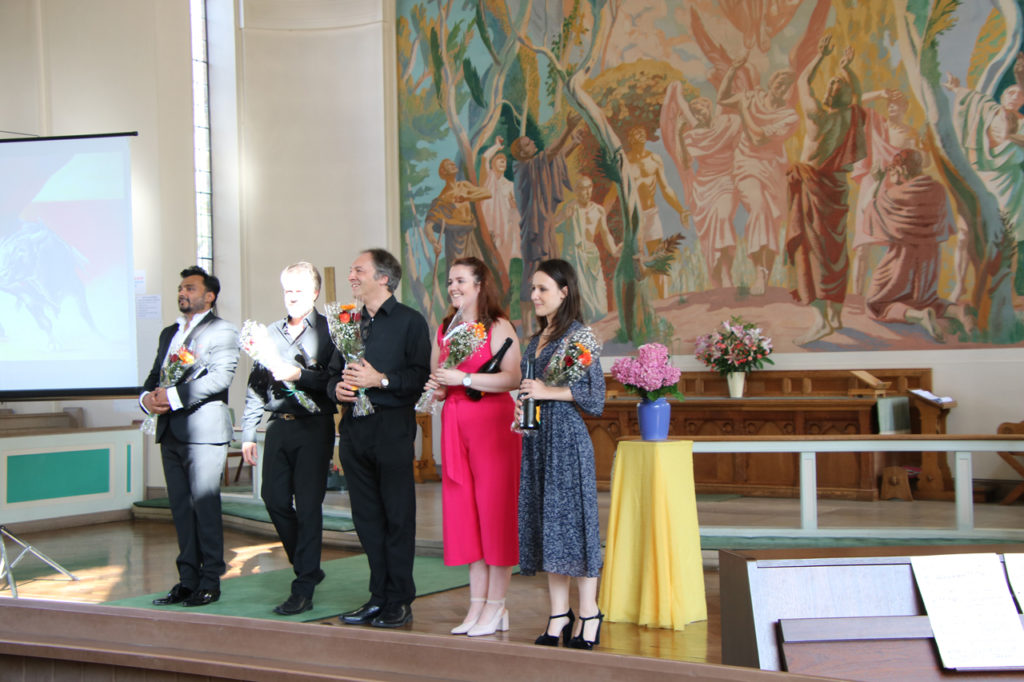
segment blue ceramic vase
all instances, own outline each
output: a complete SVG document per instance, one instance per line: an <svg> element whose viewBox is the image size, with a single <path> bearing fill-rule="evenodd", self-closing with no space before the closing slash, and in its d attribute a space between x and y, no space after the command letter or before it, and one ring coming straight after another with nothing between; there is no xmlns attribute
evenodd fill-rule
<svg viewBox="0 0 1024 682"><path fill-rule="evenodd" d="M643 441L658 441L667 439L669 430L671 406L665 398L661 397L654 401L642 400L638 405L638 418L641 437Z"/></svg>

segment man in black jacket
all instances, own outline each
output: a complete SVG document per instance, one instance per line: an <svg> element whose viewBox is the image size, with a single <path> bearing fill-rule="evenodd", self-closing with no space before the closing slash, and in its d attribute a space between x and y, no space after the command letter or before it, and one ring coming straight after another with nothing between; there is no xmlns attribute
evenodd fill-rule
<svg viewBox="0 0 1024 682"><path fill-rule="evenodd" d="M329 464L333 453L335 404L327 397L328 365L335 351L326 319L316 311L314 304L320 293L321 276L309 262L299 262L284 269L280 276L287 316L267 327L267 343L276 350L276 358L256 363L250 374L242 424L243 458L255 467L258 460L256 431L264 412L270 413L264 445L261 495L295 572L289 598L273 610L280 615L293 615L312 609L314 588L325 578L320 565L322 538L322 510Z"/></svg>

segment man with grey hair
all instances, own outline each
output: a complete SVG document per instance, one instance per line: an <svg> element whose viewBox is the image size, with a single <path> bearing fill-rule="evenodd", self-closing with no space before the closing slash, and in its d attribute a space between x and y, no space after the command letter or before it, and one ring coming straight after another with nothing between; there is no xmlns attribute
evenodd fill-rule
<svg viewBox="0 0 1024 682"><path fill-rule="evenodd" d="M339 428L339 455L348 485L354 525L370 565L369 600L363 605L341 615L342 623L392 628L411 622L415 587L412 574L415 546L414 441L417 427L414 406L429 375L430 344L427 322L419 312L398 302L393 295L401 279L401 266L394 256L382 248L362 251L351 267L348 278L354 297L362 303L360 325L365 348L364 358L357 363L347 363L340 353L333 356L327 394L344 407ZM371 414L356 417L352 408L359 389L364 389L374 408Z"/></svg>
<svg viewBox="0 0 1024 682"><path fill-rule="evenodd" d="M260 360L250 372L242 427L242 449L244 460L255 467L258 462L256 431L265 412L270 414L264 444L261 495L295 573L289 598L273 610L280 615L293 615L312 609L314 588L325 578L320 566L322 539L322 509L329 463L333 454L335 405L326 394L329 361L336 352L325 317L316 311L315 302L320 293L321 277L316 268L308 262L299 262L284 269L280 276L287 316L267 327L269 340L277 350L279 361ZM301 403L299 392L306 394Z"/></svg>

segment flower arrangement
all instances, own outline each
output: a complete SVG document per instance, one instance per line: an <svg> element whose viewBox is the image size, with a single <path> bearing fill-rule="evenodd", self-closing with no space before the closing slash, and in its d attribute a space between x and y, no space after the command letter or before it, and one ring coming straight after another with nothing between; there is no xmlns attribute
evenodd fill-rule
<svg viewBox="0 0 1024 682"><path fill-rule="evenodd" d="M629 391L638 395L645 401L654 401L666 395L670 395L681 400L685 398L677 386L682 371L672 365L667 348L659 343L648 343L638 348L636 357L624 357L615 361L611 368L611 375Z"/></svg>
<svg viewBox="0 0 1024 682"><path fill-rule="evenodd" d="M763 368L764 363L775 364L768 356L773 351L772 340L758 327L735 316L712 332L697 338L695 356L710 369L724 375L733 372L748 372Z"/></svg>
<svg viewBox="0 0 1024 682"><path fill-rule="evenodd" d="M160 371L159 386L166 388L178 384L196 364L196 355L188 346L183 345L168 355ZM147 435L155 435L156 425L156 416L148 413L139 429Z"/></svg>
<svg viewBox="0 0 1024 682"><path fill-rule="evenodd" d="M246 320L243 324L239 334L239 344L242 350L257 363L267 367L272 363L279 364L283 362L276 347L269 337L266 326L252 320ZM313 414L320 413L320 408L307 393L300 389L291 381L282 381L286 393L297 401L304 409Z"/></svg>
<svg viewBox="0 0 1024 682"><path fill-rule="evenodd" d="M332 340L347 363L358 363L364 357L365 349L360 329L361 313L354 303L346 304L340 304L336 302L329 302L325 308L330 333ZM353 407L353 415L357 417L366 416L375 412L364 388L358 388L357 397Z"/></svg>
<svg viewBox="0 0 1024 682"><path fill-rule="evenodd" d="M600 344L590 327L584 327L569 335L564 339L561 346L552 357L547 366L544 373L544 383L550 386L568 386L584 376L600 353Z"/></svg>
<svg viewBox="0 0 1024 682"><path fill-rule="evenodd" d="M479 322L472 323L464 322L450 329L442 340L442 346L440 353L442 357L441 366L446 369L454 368L475 353L485 341L487 337L487 331L483 324ZM433 390L425 390L417 402L415 408L416 412L427 413L432 413L436 410L437 402L433 400Z"/></svg>

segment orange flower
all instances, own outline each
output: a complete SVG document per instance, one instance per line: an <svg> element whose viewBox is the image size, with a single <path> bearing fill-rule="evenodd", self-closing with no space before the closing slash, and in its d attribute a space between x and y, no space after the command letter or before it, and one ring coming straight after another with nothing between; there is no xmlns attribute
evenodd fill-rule
<svg viewBox="0 0 1024 682"><path fill-rule="evenodd" d="M192 365L195 361L195 357L188 348L181 348L178 352L178 358L182 363L186 365Z"/></svg>
<svg viewBox="0 0 1024 682"><path fill-rule="evenodd" d="M482 339L486 337L486 331L483 324L479 322L473 324L473 333L478 339Z"/></svg>

